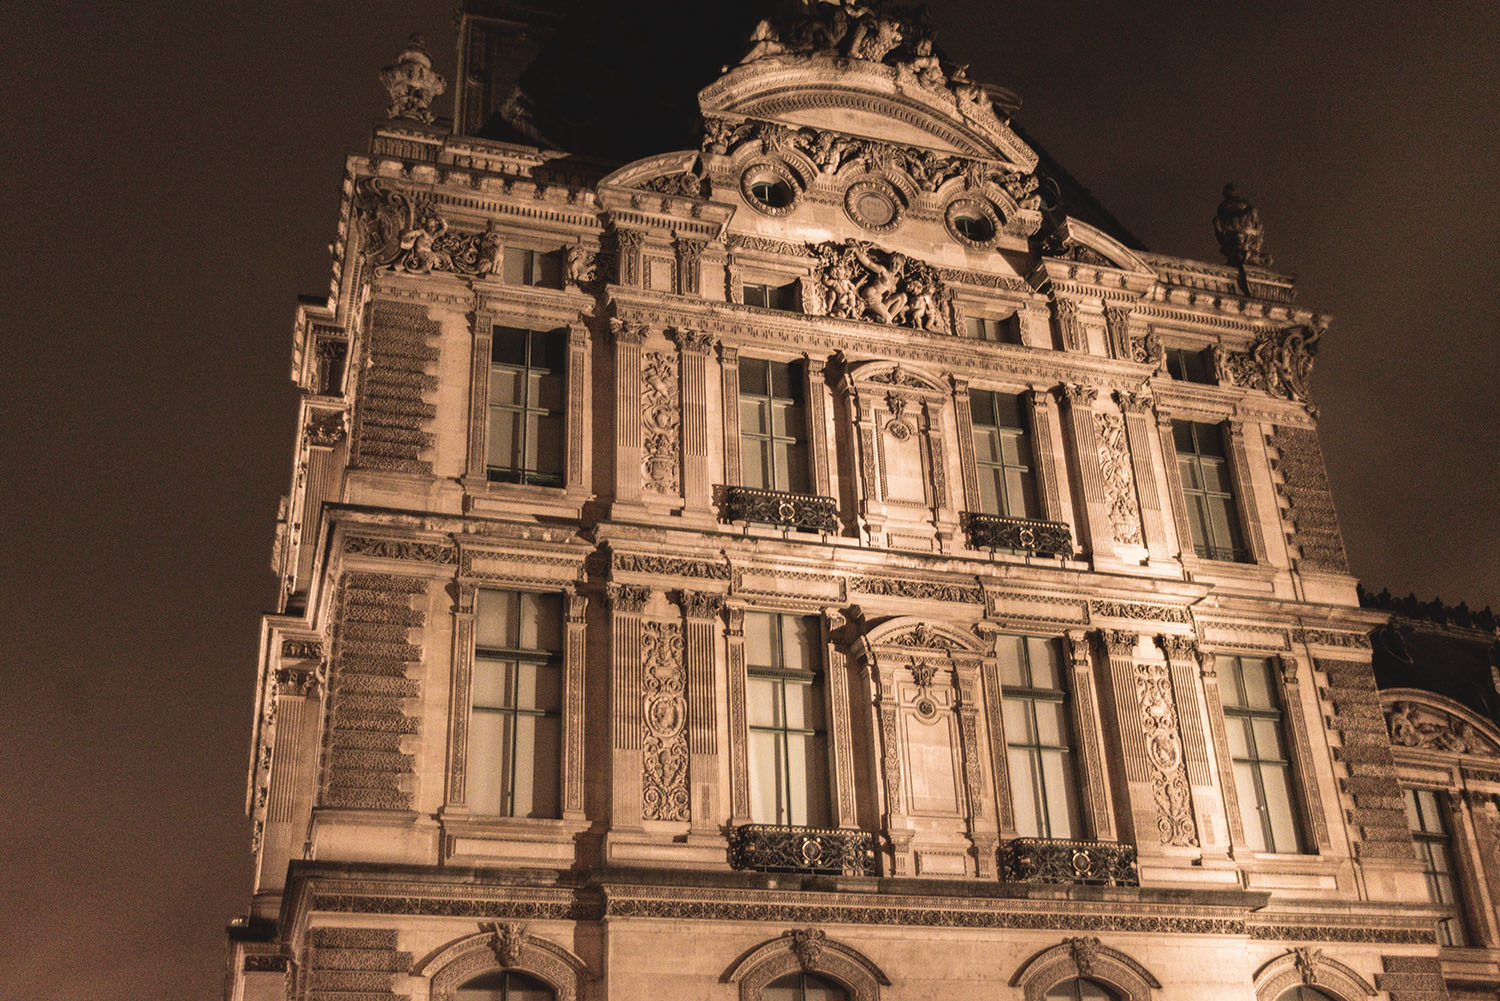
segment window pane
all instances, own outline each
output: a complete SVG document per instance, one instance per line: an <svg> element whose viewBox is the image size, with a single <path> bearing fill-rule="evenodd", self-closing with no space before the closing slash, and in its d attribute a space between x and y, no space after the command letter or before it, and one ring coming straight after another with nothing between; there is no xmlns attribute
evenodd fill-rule
<svg viewBox="0 0 1500 1001"><path fill-rule="evenodd" d="M532 443L527 455L529 467L535 471L557 477L562 473L566 431L564 421L561 415L534 418Z"/></svg>
<svg viewBox="0 0 1500 1001"><path fill-rule="evenodd" d="M1421 812L1422 820L1421 830L1440 834L1444 832L1439 812L1439 803L1437 793L1428 789L1421 789L1416 791L1415 796Z"/></svg>
<svg viewBox="0 0 1500 1001"><path fill-rule="evenodd" d="M740 402L740 417L742 434L754 434L763 436L769 434L770 428L768 410L768 405L765 401L742 398Z"/></svg>
<svg viewBox="0 0 1500 1001"><path fill-rule="evenodd" d="M1027 637L1026 644L1030 665L1032 687L1062 690L1062 663L1061 646L1058 641L1035 637Z"/></svg>
<svg viewBox="0 0 1500 1001"><path fill-rule="evenodd" d="M1066 754L1054 752L1042 752L1041 757L1042 782L1046 797L1048 828L1048 836L1054 838L1071 838L1075 834L1071 762Z"/></svg>
<svg viewBox="0 0 1500 1001"><path fill-rule="evenodd" d="M492 407L489 412L490 418L488 427L487 466L499 470L513 470L518 468L521 455L521 424L518 411Z"/></svg>
<svg viewBox="0 0 1500 1001"><path fill-rule="evenodd" d="M512 648L516 645L516 595L511 592L492 590L479 590L476 597L475 614L476 641L479 647Z"/></svg>
<svg viewBox="0 0 1500 1001"><path fill-rule="evenodd" d="M1235 786L1241 814L1241 818L1247 843L1252 850L1259 851L1267 850L1256 785L1256 769L1254 764L1249 762L1235 761L1233 767L1235 779Z"/></svg>
<svg viewBox="0 0 1500 1001"><path fill-rule="evenodd" d="M762 396L768 395L769 386L767 378L767 362L755 359L745 359L740 366L740 384L742 394Z"/></svg>
<svg viewBox="0 0 1500 1001"><path fill-rule="evenodd" d="M492 363L522 367L526 365L527 343L529 336L529 331L520 328L497 326L492 331Z"/></svg>
<svg viewBox="0 0 1500 1001"><path fill-rule="evenodd" d="M1002 703L1002 711L1007 741L1010 745L1020 744L1031 745L1037 742L1032 722L1031 700L1023 697L1006 695Z"/></svg>
<svg viewBox="0 0 1500 1001"><path fill-rule="evenodd" d="M1291 853L1301 851L1297 830L1291 794L1289 768L1284 765L1263 765L1260 770L1266 797L1266 809L1274 842L1271 851Z"/></svg>
<svg viewBox="0 0 1500 1001"><path fill-rule="evenodd" d="M810 489L810 480L809 465L805 446L800 443L787 449L785 465L777 468L781 480L775 488L797 493L807 493Z"/></svg>
<svg viewBox="0 0 1500 1001"><path fill-rule="evenodd" d="M1179 421L1173 421L1172 425L1175 450L1180 454L1189 454L1195 452L1191 429L1189 422Z"/></svg>
<svg viewBox="0 0 1500 1001"><path fill-rule="evenodd" d="M1197 452L1202 455L1223 458L1225 454L1223 446L1222 433L1220 426L1215 424L1195 422L1193 428Z"/></svg>
<svg viewBox="0 0 1500 1001"><path fill-rule="evenodd" d="M818 618L809 616L784 616L782 620L783 633L784 663L788 669L815 671L821 667L821 630Z"/></svg>
<svg viewBox="0 0 1500 1001"><path fill-rule="evenodd" d="M506 247L503 254L503 281L507 284L521 285L527 284L530 261L530 252L519 248Z"/></svg>
<svg viewBox="0 0 1500 1001"><path fill-rule="evenodd" d="M751 822L766 824L785 823L779 812L778 791L784 764L780 758L779 734L752 730L749 735L749 766L751 785Z"/></svg>
<svg viewBox="0 0 1500 1001"><path fill-rule="evenodd" d="M746 612L743 627L745 642L746 664L753 666L762 666L766 667L779 666L779 660L773 656L773 616L765 613Z"/></svg>
<svg viewBox="0 0 1500 1001"><path fill-rule="evenodd" d="M1231 551L1237 549L1234 526L1235 519L1227 498L1212 496L1205 499L1210 528L1205 540L1219 551L1214 554L1215 559L1230 559Z"/></svg>
<svg viewBox="0 0 1500 1001"><path fill-rule="evenodd" d="M1033 702L1036 716L1038 742L1045 745L1064 746L1069 745L1068 728L1064 706L1061 702L1049 701L1038 699Z"/></svg>
<svg viewBox="0 0 1500 1001"><path fill-rule="evenodd" d="M779 727L782 723L782 681L752 675L748 680L748 689L747 693L748 705L747 716L749 725L760 727Z"/></svg>
<svg viewBox="0 0 1500 1001"><path fill-rule="evenodd" d="M1000 667L1002 685L1021 687L1029 684L1029 680L1024 671L1022 658L1024 637L1001 635L996 637L995 648Z"/></svg>
<svg viewBox="0 0 1500 1001"><path fill-rule="evenodd" d="M1041 837L1039 806L1037 796L1037 789L1040 777L1032 754L1025 750L1011 747L1007 757L1009 767L1017 831L1021 837Z"/></svg>
<svg viewBox="0 0 1500 1001"><path fill-rule="evenodd" d="M1279 706L1273 693L1272 665L1268 658L1241 658L1239 662L1241 667L1246 694L1246 706L1273 709Z"/></svg>
<svg viewBox="0 0 1500 1001"><path fill-rule="evenodd" d="M787 807L787 818L784 823L801 826L808 826L807 807L810 773L815 764L816 755L810 753L808 737L790 733L785 742L789 785L785 791L784 797Z"/></svg>
<svg viewBox="0 0 1500 1001"><path fill-rule="evenodd" d="M509 748L504 736L505 714L477 711L472 714L469 736L467 779L467 797L470 810L479 815L500 815L502 808L502 787L501 764Z"/></svg>
<svg viewBox="0 0 1500 1001"><path fill-rule="evenodd" d="M1196 458L1179 456L1179 471L1183 487L1188 490L1201 490L1203 485L1202 479L1199 472L1199 462Z"/></svg>
<svg viewBox="0 0 1500 1001"><path fill-rule="evenodd" d="M771 488L772 482L770 451L770 442L764 439L742 438L742 477L744 486L757 489Z"/></svg>
<svg viewBox="0 0 1500 1001"><path fill-rule="evenodd" d="M980 509L981 513L998 515L1002 513L1001 499L1002 493L1001 482L1002 468L980 466L978 470L978 483L980 495Z"/></svg>
<svg viewBox="0 0 1500 1001"><path fill-rule="evenodd" d="M1226 734L1231 756L1235 758L1250 758L1252 753L1249 738L1249 721L1242 718L1226 718Z"/></svg>
<svg viewBox="0 0 1500 1001"><path fill-rule="evenodd" d="M1202 476L1201 484L1203 489L1220 492L1228 493L1231 489L1226 470L1226 463L1221 460L1201 459L1197 464Z"/></svg>
<svg viewBox="0 0 1500 1001"><path fill-rule="evenodd" d="M1023 431L1027 426L1024 420L1022 408L1019 396L1007 393L992 393L991 397L994 409L994 421L997 426Z"/></svg>
<svg viewBox="0 0 1500 1001"><path fill-rule="evenodd" d="M524 403L523 392L524 392L523 369L506 367L492 367L490 374L489 402L492 406L499 405L509 405L518 406Z"/></svg>
<svg viewBox="0 0 1500 1001"><path fill-rule="evenodd" d="M798 384L799 371L792 365L786 363L772 362L769 367L771 390L770 395L783 399L800 401L803 395Z"/></svg>
<svg viewBox="0 0 1500 1001"><path fill-rule="evenodd" d="M512 695L515 679L514 662L507 660L476 657L471 680L472 705L482 708L499 708L512 706Z"/></svg>
<svg viewBox="0 0 1500 1001"><path fill-rule="evenodd" d="M534 281L538 286L550 288L562 288L563 254L555 251L550 253L538 254L534 262Z"/></svg>
<svg viewBox="0 0 1500 1001"><path fill-rule="evenodd" d="M565 379L559 374L532 371L529 406L549 411L561 412L564 408Z"/></svg>
<svg viewBox="0 0 1500 1001"><path fill-rule="evenodd" d="M1262 760L1286 761L1287 755L1283 743L1279 719L1254 719L1251 723L1254 735L1256 757Z"/></svg>

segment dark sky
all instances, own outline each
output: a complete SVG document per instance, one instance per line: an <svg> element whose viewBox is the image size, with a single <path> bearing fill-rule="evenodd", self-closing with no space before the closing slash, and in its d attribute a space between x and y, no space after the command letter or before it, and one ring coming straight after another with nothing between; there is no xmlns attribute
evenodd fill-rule
<svg viewBox="0 0 1500 1001"><path fill-rule="evenodd" d="M4 428L9 534L2 607L17 627L3 649L8 698L0 759L0 997L70 1001L110 997L203 1001L221 990L223 923L244 908L248 884L248 824L241 815L259 615L274 599L268 564L277 497L288 487L295 397L287 376L294 295L325 291L344 154L361 149L383 101L374 77L414 28L428 32L447 76L453 75L451 2L232 3L1 4L5 253ZM1260 206L1277 263L1301 274L1302 302L1335 315L1314 373L1325 449L1355 572L1374 587L1500 606L1500 429L1495 357L1500 278L1497 130L1500 4L1013 3L939 0L940 43L982 78L1019 91L1024 125L1155 251L1216 260L1209 222L1227 179Z"/></svg>

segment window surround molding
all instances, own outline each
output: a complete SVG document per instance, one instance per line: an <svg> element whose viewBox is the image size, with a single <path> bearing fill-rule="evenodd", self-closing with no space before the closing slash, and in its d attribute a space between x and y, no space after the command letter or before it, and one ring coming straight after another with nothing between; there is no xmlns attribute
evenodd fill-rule
<svg viewBox="0 0 1500 1001"><path fill-rule="evenodd" d="M1009 981L1009 986L1021 988L1025 1001L1043 1001L1047 991L1062 981L1080 977L1102 983L1124 1001L1151 1001L1153 990L1163 987L1158 979L1141 964L1125 953L1103 944L1098 937L1075 937L1065 939L1059 944L1037 953L1023 963Z"/></svg>
<svg viewBox="0 0 1500 1001"><path fill-rule="evenodd" d="M872 961L851 946L829 938L823 930L814 927L789 930L742 955L723 975L722 982L737 985L739 1001L760 1001L763 989L774 980L789 973L806 972L835 980L849 992L851 1001L878 1001L881 987L891 986L890 978Z"/></svg>
<svg viewBox="0 0 1500 1001"><path fill-rule="evenodd" d="M504 293L492 292L483 297L472 322L471 368L468 404L465 467L461 482L475 512L487 513L521 504L528 512L539 511L577 517L584 502L592 496L592 461L589 430L592 338L589 328L579 321L577 303L558 302L559 291L507 285ZM565 415L566 437L562 487L490 482L486 474L490 372L493 331L497 325L544 331L566 329Z"/></svg>
<svg viewBox="0 0 1500 1001"><path fill-rule="evenodd" d="M828 391L825 377L827 356L820 353L790 351L757 341L742 341L737 338L727 337L719 339L718 352L720 365L724 466L724 485L743 486L740 411L740 364L744 358L800 366L804 397L804 433L808 451L810 494L822 497L833 497L830 470Z"/></svg>
<svg viewBox="0 0 1500 1001"><path fill-rule="evenodd" d="M1375 988L1352 968L1323 954L1323 950L1302 946L1290 950L1262 965L1253 976L1256 1001L1277 1001L1285 991L1300 985L1311 986L1338 1001L1359 1001L1375 995Z"/></svg>
<svg viewBox="0 0 1500 1001"><path fill-rule="evenodd" d="M511 922L480 922L481 931L450 943L413 971L413 976L428 980L430 1001L452 1001L458 989L475 977L491 972L515 972L527 974L547 984L555 993L557 1001L580 1001L585 985L597 978L584 961L562 946L530 933L528 925Z"/></svg>

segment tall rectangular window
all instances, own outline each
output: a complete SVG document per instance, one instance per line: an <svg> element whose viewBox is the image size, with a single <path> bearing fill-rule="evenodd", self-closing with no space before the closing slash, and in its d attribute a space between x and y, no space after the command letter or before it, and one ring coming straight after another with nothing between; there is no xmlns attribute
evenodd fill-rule
<svg viewBox="0 0 1500 1001"><path fill-rule="evenodd" d="M805 408L800 366L759 359L742 358L739 365L740 385L740 429L743 477L743 486L808 494L810 483Z"/></svg>
<svg viewBox="0 0 1500 1001"><path fill-rule="evenodd" d="M506 247L503 252L502 277L506 284L552 288L562 288L563 261L561 252L544 252L522 248Z"/></svg>
<svg viewBox="0 0 1500 1001"><path fill-rule="evenodd" d="M981 513L1033 519L1037 512L1036 492L1029 433L1020 399L1014 395L981 390L970 390L970 398Z"/></svg>
<svg viewBox="0 0 1500 1001"><path fill-rule="evenodd" d="M1059 642L1039 637L1000 637L996 649L1001 669L1003 715L1008 762L1017 829L1021 836L1047 838L1077 838L1082 830L1079 797Z"/></svg>
<svg viewBox="0 0 1500 1001"><path fill-rule="evenodd" d="M1248 846L1254 851L1296 853L1306 851L1293 794L1293 778L1272 662L1269 658L1218 656L1217 669L1221 682L1224 718L1241 817Z"/></svg>
<svg viewBox="0 0 1500 1001"><path fill-rule="evenodd" d="M1245 548L1220 427L1214 424L1175 420L1171 423L1194 551L1200 558L1223 561L1247 562L1250 556Z"/></svg>
<svg viewBox="0 0 1500 1001"><path fill-rule="evenodd" d="M486 477L492 481L559 486L563 483L565 440L565 380L566 330L540 331L498 326L493 331L490 376Z"/></svg>
<svg viewBox="0 0 1500 1001"><path fill-rule="evenodd" d="M829 790L820 625L818 618L747 612L744 623L748 686L749 763L751 778L751 821L766 824L821 827L829 825Z"/></svg>
<svg viewBox="0 0 1500 1001"><path fill-rule="evenodd" d="M1438 792L1425 789L1403 789L1403 797L1417 857L1422 862L1429 898L1432 902L1450 909L1451 914L1439 921L1438 928L1441 945L1462 947L1467 944L1453 862L1451 839L1441 812Z"/></svg>
<svg viewBox="0 0 1500 1001"><path fill-rule="evenodd" d="M800 301L798 283L794 281L789 283L778 285L763 283L744 283L742 287L744 304L783 311L799 311Z"/></svg>
<svg viewBox="0 0 1500 1001"><path fill-rule="evenodd" d="M561 743L562 665L562 619L560 595L482 589L477 596L475 614L475 649L467 772L468 801L471 812L477 815L558 818Z"/></svg>
<svg viewBox="0 0 1500 1001"><path fill-rule="evenodd" d="M1216 384L1208 349L1198 350L1182 348L1166 348L1167 371L1171 377L1178 380L1204 384Z"/></svg>

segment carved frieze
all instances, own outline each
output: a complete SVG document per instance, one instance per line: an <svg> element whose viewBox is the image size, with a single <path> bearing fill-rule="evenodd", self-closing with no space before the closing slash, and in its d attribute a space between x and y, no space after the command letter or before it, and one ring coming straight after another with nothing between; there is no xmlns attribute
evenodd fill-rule
<svg viewBox="0 0 1500 1001"><path fill-rule="evenodd" d="M1106 508L1115 541L1128 544L1142 545L1141 523L1135 495L1135 486L1123 418L1115 414L1095 412L1093 416L1098 444L1098 456L1104 485Z"/></svg>
<svg viewBox="0 0 1500 1001"><path fill-rule="evenodd" d="M1492 756L1500 754L1500 749L1480 734L1465 720L1432 707L1405 701L1392 703L1386 714L1387 725L1392 743L1397 746L1419 748L1455 753L1479 754Z"/></svg>
<svg viewBox="0 0 1500 1001"><path fill-rule="evenodd" d="M346 554L386 559L445 564L456 564L458 560L458 550L451 543L424 542L407 539L387 539L358 536L349 536L344 539L343 550Z"/></svg>
<svg viewBox="0 0 1500 1001"><path fill-rule="evenodd" d="M305 441L311 446L332 447L343 441L347 434L347 419L344 411L316 411L309 414L305 427Z"/></svg>
<svg viewBox="0 0 1500 1001"><path fill-rule="evenodd" d="M684 821L690 818L688 779L689 754L686 733L687 702L685 696L684 644L681 624L646 620L642 623L640 641L643 667L642 692L645 735L642 747L643 773L643 815L646 819Z"/></svg>
<svg viewBox="0 0 1500 1001"><path fill-rule="evenodd" d="M815 269L813 305L817 314L912 328L946 334L950 332L951 294L932 266L897 252L887 252L861 240L829 241L812 247L819 261Z"/></svg>
<svg viewBox="0 0 1500 1001"><path fill-rule="evenodd" d="M676 352L645 352L642 361L642 436L643 452L642 467L644 489L661 495L674 496L680 492L680 426L681 418L679 378L679 360Z"/></svg>
<svg viewBox="0 0 1500 1001"><path fill-rule="evenodd" d="M855 577L848 582L851 589L865 594L955 602L983 603L983 590L976 584L940 583L914 580L903 578Z"/></svg>

